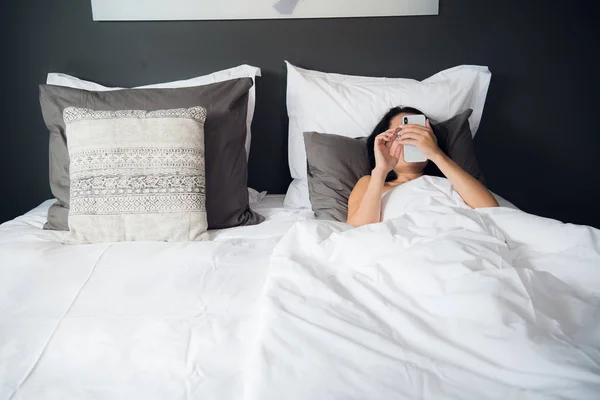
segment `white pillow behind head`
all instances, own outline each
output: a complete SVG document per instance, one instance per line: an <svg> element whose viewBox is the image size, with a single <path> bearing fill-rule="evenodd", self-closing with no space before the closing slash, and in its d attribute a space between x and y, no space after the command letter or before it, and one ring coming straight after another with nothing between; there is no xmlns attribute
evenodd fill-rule
<svg viewBox="0 0 600 400"><path fill-rule="evenodd" d="M326 73L298 68L287 62L287 107L289 119L289 166L293 181L288 190L284 204L291 207L310 207L307 184L306 161L303 133L309 131L335 134L351 137L368 136L379 121L390 108L398 106L409 106L419 109L434 121L444 121L469 108L474 110L469 122L474 135L479 125L491 77L488 67L474 66L461 66L443 71L423 81L400 78L375 78Z"/></svg>
<svg viewBox="0 0 600 400"><path fill-rule="evenodd" d="M491 71L485 66L462 65L442 71L422 81L429 83L446 82L449 86L449 92L450 102L449 106L450 118L470 108L473 112L469 119L470 126L473 137L475 136L479 128L480 123L491 78Z"/></svg>
<svg viewBox="0 0 600 400"><path fill-rule="evenodd" d="M251 125L253 118L256 103L255 78L261 76L261 69L248 65L241 65L232 68L215 72L210 74L189 79L143 86L137 87L142 89L169 88L177 88L199 86L235 79L247 77L252 78L254 84L249 92L247 119L246 123L247 127L247 133L245 145L246 153L248 159L251 142ZM106 87L97 83L83 80L63 73L48 73L46 83L51 85L62 86L93 91L100 91L119 90L124 88L116 87Z"/></svg>

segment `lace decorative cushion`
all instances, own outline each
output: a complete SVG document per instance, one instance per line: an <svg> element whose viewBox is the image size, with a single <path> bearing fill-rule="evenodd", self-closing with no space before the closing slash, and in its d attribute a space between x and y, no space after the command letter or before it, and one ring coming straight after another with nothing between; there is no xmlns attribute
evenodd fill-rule
<svg viewBox="0 0 600 400"><path fill-rule="evenodd" d="M69 243L87 243L142 240L157 241L188 241L207 239L206 193L204 141L204 124L207 111L201 107L152 111L137 110L97 111L84 108L67 107L63 111L70 161L70 194L71 204L68 220L71 235Z"/></svg>

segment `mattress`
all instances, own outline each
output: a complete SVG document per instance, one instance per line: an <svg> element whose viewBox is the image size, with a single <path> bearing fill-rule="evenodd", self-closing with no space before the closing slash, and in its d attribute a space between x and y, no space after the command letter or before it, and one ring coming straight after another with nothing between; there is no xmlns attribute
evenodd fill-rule
<svg viewBox="0 0 600 400"><path fill-rule="evenodd" d="M211 231L211 241L187 243L142 242L67 246L60 243L66 233L42 230L51 199L21 217L0 225L0 399L240 399L243 388L241 369L248 346L255 340L257 319L257 301L267 275L269 257L275 244L295 222L312 218L310 210L283 209L283 196L268 196L253 208L267 218L261 225Z"/></svg>

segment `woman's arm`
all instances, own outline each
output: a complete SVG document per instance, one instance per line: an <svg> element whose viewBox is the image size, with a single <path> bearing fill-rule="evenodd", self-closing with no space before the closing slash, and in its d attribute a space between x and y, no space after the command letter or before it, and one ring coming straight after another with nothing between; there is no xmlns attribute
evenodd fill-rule
<svg viewBox="0 0 600 400"><path fill-rule="evenodd" d="M442 152L437 145L436 139L431 128L429 120L427 120L427 126L423 127L418 125L405 125L401 132L400 144L412 144L419 148L428 159L435 163L440 170L452 184L467 205L473 208L494 207L498 207L498 203L490 192L478 181Z"/></svg>
<svg viewBox="0 0 600 400"><path fill-rule="evenodd" d="M485 186L464 170L444 153L440 151L432 157L431 161L435 163L440 170L452 184L467 205L473 208L498 207L498 203Z"/></svg>
<svg viewBox="0 0 600 400"><path fill-rule="evenodd" d="M387 174L374 169L371 176L365 176L360 179L355 186L348 200L348 214L347 223L357 227L368 224L381 222L381 205L383 192L384 188L385 178Z"/></svg>
<svg viewBox="0 0 600 400"><path fill-rule="evenodd" d="M348 200L348 215L347 222L355 227L373 223L378 223L381 219L381 199L387 174L392 170L399 160L401 148L395 140L398 129L390 129L376 136L374 143L375 162L376 164L372 172L371 176L363 176L356 184Z"/></svg>

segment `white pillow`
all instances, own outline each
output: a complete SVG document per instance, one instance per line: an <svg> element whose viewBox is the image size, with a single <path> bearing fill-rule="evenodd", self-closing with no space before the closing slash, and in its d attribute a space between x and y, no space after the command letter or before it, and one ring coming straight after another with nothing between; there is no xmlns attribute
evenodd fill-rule
<svg viewBox="0 0 600 400"><path fill-rule="evenodd" d="M254 113L256 100L255 89L255 78L262 75L260 68L255 67L248 65L241 65L235 67L210 74L189 79L171 82L143 86L135 88L174 88L189 87L205 85L234 79L247 77L252 78L254 84L249 92L247 119L247 133L245 145L247 157L249 157L250 146L251 142L251 125ZM82 80L66 74L58 73L48 73L46 83L51 85L62 86L93 91L103 91L124 89L119 87L106 87L94 82Z"/></svg>
<svg viewBox="0 0 600 400"><path fill-rule="evenodd" d="M375 78L326 73L298 68L287 62L287 107L289 119L289 166L293 181L288 189L284 205L291 207L310 207L306 178L306 156L303 135L305 131L315 131L352 137L367 136L390 108L397 106L411 106L422 111L435 121L444 121L469 108L474 110L469 120L473 135L477 132L480 122L491 77L489 68L481 66L460 66L443 71L423 81L399 78Z"/></svg>
<svg viewBox="0 0 600 400"><path fill-rule="evenodd" d="M312 206L310 202L309 188L308 187L307 179L293 179L289 186L283 203L284 207L295 208L311 208Z"/></svg>

